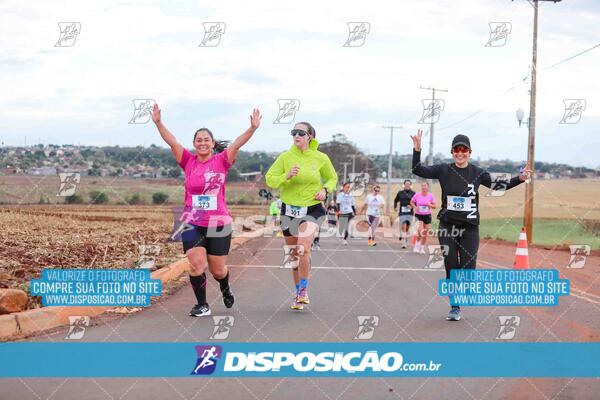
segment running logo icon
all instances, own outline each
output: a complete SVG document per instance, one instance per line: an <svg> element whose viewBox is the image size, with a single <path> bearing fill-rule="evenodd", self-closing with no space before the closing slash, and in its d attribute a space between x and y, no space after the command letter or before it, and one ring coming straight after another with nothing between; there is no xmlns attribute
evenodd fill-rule
<svg viewBox="0 0 600 400"><path fill-rule="evenodd" d="M490 191L485 196L498 197L503 196L506 192L511 176L509 173L490 173L491 179L491 187Z"/></svg>
<svg viewBox="0 0 600 400"><path fill-rule="evenodd" d="M76 187L80 182L81 176L80 178L80 173L76 172L71 173L59 173L60 185L57 195L58 196L66 197L71 196L75 194Z"/></svg>
<svg viewBox="0 0 600 400"><path fill-rule="evenodd" d="M445 245L427 245L429 256L427 261L424 267L426 269L441 269L444 265L444 256L448 254L449 250L449 246Z"/></svg>
<svg viewBox="0 0 600 400"><path fill-rule="evenodd" d="M485 46L486 47L501 47L505 45L507 41L508 36L511 32L512 28L512 24L508 22L492 22L488 24L490 29L490 36Z"/></svg>
<svg viewBox="0 0 600 400"><path fill-rule="evenodd" d="M378 325L379 321L379 316L358 316L358 331L354 338L352 339L357 340L368 340L372 338L374 334L375 329Z"/></svg>
<svg viewBox="0 0 600 400"><path fill-rule="evenodd" d="M443 99L422 99L423 109L423 113L420 120L416 123L422 124L431 123L437 123L443 110L445 106L445 103Z"/></svg>
<svg viewBox="0 0 600 400"><path fill-rule="evenodd" d="M85 328L89 326L90 318L89 316L69 316L69 330L65 338L67 340L78 340L83 338L85 332Z"/></svg>
<svg viewBox="0 0 600 400"><path fill-rule="evenodd" d="M560 124L577 124L581 119L582 112L586 109L586 101L583 99L564 99L563 102L565 107L565 111L563 116L559 123Z"/></svg>
<svg viewBox="0 0 600 400"><path fill-rule="evenodd" d="M200 210L196 210L186 207L172 209L173 217L173 226L172 230L167 239L167 242L182 242L181 234L186 231L194 229L193 225L188 222L192 221L196 217L197 217Z"/></svg>
<svg viewBox="0 0 600 400"><path fill-rule="evenodd" d="M204 32L204 37L202 41L198 47L215 47L219 45L221 40L222 35L225 33L226 28L226 24L223 22L203 22Z"/></svg>
<svg viewBox="0 0 600 400"><path fill-rule="evenodd" d="M81 31L81 23L77 22L58 22L60 33L59 38L57 42L53 47L73 47L75 44L77 36Z"/></svg>
<svg viewBox="0 0 600 400"><path fill-rule="evenodd" d="M300 101L297 99L277 99L278 107L278 114L276 118L273 123L276 124L287 124L292 123L295 119L296 114L299 110L300 105Z"/></svg>
<svg viewBox="0 0 600 400"><path fill-rule="evenodd" d="M191 374L192 375L207 375L211 374L215 371L217 364L217 360L221 359L222 353L222 346L195 346L197 354L197 362L195 367Z"/></svg>
<svg viewBox="0 0 600 400"><path fill-rule="evenodd" d="M366 36L370 33L370 23L366 22L349 22L347 24L349 32L348 37L343 47L359 47L363 46L366 40Z"/></svg>
<svg viewBox="0 0 600 400"><path fill-rule="evenodd" d="M213 332L209 339L220 340L227 339L229 335L230 330L233 326L235 320L233 316L213 316L214 326Z"/></svg>
<svg viewBox="0 0 600 400"><path fill-rule="evenodd" d="M361 196L364 192L369 182L370 177L368 173L364 172L359 173L348 173L351 184L349 194L352 196Z"/></svg>
<svg viewBox="0 0 600 400"><path fill-rule="evenodd" d="M297 271L299 264L299 256L302 256L304 253L304 245L283 245L284 255L284 259L281 268L290 268Z"/></svg>
<svg viewBox="0 0 600 400"><path fill-rule="evenodd" d="M150 120L151 114L151 110L155 103L154 99L134 99L132 101L134 105L134 114L128 124L146 124Z"/></svg>
<svg viewBox="0 0 600 400"><path fill-rule="evenodd" d="M143 269L151 269L155 266L156 260L160 253L160 245L139 245L138 248L139 252L139 256L137 261L135 264L136 268Z"/></svg>
<svg viewBox="0 0 600 400"><path fill-rule="evenodd" d="M496 338L498 340L509 340L513 339L516 333L516 327L520 326L520 316L499 316L500 326L499 332Z"/></svg>
<svg viewBox="0 0 600 400"><path fill-rule="evenodd" d="M590 253L591 247L590 245L569 245L571 256L566 268L576 269L580 269L584 267L587 257Z"/></svg>

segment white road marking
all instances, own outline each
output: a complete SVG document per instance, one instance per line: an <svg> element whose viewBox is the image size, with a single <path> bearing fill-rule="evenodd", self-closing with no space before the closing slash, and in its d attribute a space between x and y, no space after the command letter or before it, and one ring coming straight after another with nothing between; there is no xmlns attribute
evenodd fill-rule
<svg viewBox="0 0 600 400"><path fill-rule="evenodd" d="M358 270L381 271L426 271L424 272L439 271L437 272L444 271L441 269L414 268L401 268L379 267L347 267L325 266L312 266L311 269L334 270ZM249 264L228 264L227 267L254 268L268 268L287 269L291 268L282 268L281 265L271 265Z"/></svg>

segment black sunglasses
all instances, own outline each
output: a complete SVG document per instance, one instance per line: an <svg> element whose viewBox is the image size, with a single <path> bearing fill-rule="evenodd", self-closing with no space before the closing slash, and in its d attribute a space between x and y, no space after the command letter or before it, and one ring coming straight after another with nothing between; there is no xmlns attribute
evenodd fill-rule
<svg viewBox="0 0 600 400"><path fill-rule="evenodd" d="M309 134L305 131L300 129L294 129L291 131L291 135L293 136L300 135L298 136L303 137Z"/></svg>

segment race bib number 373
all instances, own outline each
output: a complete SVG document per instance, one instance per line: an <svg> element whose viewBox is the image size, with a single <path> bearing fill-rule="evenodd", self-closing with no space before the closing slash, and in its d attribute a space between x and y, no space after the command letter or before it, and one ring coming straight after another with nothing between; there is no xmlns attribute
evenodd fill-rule
<svg viewBox="0 0 600 400"><path fill-rule="evenodd" d="M207 210L217 210L217 200L216 196L212 195L192 195L192 206L194 209Z"/></svg>

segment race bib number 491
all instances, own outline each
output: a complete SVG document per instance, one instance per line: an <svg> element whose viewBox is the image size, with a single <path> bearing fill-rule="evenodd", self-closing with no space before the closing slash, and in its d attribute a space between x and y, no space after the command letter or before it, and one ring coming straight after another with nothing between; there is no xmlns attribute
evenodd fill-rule
<svg viewBox="0 0 600 400"><path fill-rule="evenodd" d="M304 206L305 207L287 205L286 203L285 211L285 215L296 218L300 218L306 216L308 207Z"/></svg>

